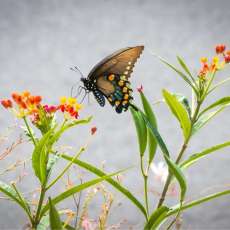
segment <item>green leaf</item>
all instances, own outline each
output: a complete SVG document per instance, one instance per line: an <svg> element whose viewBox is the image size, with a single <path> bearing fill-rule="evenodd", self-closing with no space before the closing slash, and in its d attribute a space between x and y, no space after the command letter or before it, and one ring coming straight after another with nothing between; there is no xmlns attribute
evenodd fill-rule
<svg viewBox="0 0 230 230"><path fill-rule="evenodd" d="M59 195L52 199L52 202L54 205L64 200L78 192L79 192L85 189L103 181L111 177L119 174L125 171L126 170L120 170L120 171L103 176L99 178L93 179L89 181L73 187L69 189L64 192L59 194ZM50 208L48 204L47 204L42 208L41 215L42 217L49 209Z"/></svg>
<svg viewBox="0 0 230 230"><path fill-rule="evenodd" d="M46 215L42 217L37 227L36 226L36 230L47 230L50 224L49 217L49 215Z"/></svg>
<svg viewBox="0 0 230 230"><path fill-rule="evenodd" d="M144 215L147 219L147 214L145 209L143 205L141 203L131 192L121 185L115 180L109 177L110 178L104 179L109 183L110 183L113 187L119 191L129 199ZM101 177L104 176L108 175L106 173L101 170L90 164L82 161L78 159L74 159L71 157L65 154L62 154L61 156L62 158L72 162L85 169Z"/></svg>
<svg viewBox="0 0 230 230"><path fill-rule="evenodd" d="M167 214L169 210L169 208L165 206L161 206L161 207L157 209L153 212L149 218L148 222L145 225L144 230L156 229L159 225L161 223L161 219L163 219Z"/></svg>
<svg viewBox="0 0 230 230"><path fill-rule="evenodd" d="M179 183L181 192L180 193L180 201L182 202L184 200L185 194L187 189L186 180L182 171L179 166L172 161L168 156L165 156L166 161L169 168L169 170L175 177Z"/></svg>
<svg viewBox="0 0 230 230"><path fill-rule="evenodd" d="M147 145L147 129L144 121L140 113L131 107L130 109L135 125L138 138L139 146L139 151L141 156L143 156Z"/></svg>
<svg viewBox="0 0 230 230"><path fill-rule="evenodd" d="M226 106L222 106L222 107L215 111L208 113L204 113L206 114L201 115L195 123L192 130L192 135L193 135L204 126L214 117L219 113L224 110Z"/></svg>
<svg viewBox="0 0 230 230"><path fill-rule="evenodd" d="M144 111L148 119L152 126L156 128L157 130L157 123L156 118L152 109L149 102L148 101L143 92L140 92L141 99ZM148 128L148 133L147 131L148 137L148 138L149 156L148 163L150 164L154 158L156 152L157 146L157 142L154 136Z"/></svg>
<svg viewBox="0 0 230 230"><path fill-rule="evenodd" d="M28 211L28 205L25 200L20 198L17 193L12 186L9 185L1 181L0 182L0 192L4 193L5 195L14 201L23 209L24 209L27 214L29 218L31 218Z"/></svg>
<svg viewBox="0 0 230 230"><path fill-rule="evenodd" d="M189 69L182 58L178 56L177 55L177 59L181 66L191 79L194 83L195 85L196 83L196 82Z"/></svg>
<svg viewBox="0 0 230 230"><path fill-rule="evenodd" d="M167 154L165 155L169 156L169 152L160 134L157 129L157 128L152 125L147 117L138 107L133 104L132 105L135 109L139 111L143 118L143 121L144 119L146 125L149 129L152 134L155 138L157 142L163 153L163 154Z"/></svg>
<svg viewBox="0 0 230 230"><path fill-rule="evenodd" d="M210 110L218 106L225 106L230 105L230 97L224 97L220 99L215 102L206 108L201 112L199 116L203 114L209 110Z"/></svg>
<svg viewBox="0 0 230 230"><path fill-rule="evenodd" d="M198 93L197 90L188 77L182 72L174 66L162 58L163 57L157 56L160 60L161 61L168 66L173 70L181 77L182 77L182 78L187 84L191 86L196 94Z"/></svg>
<svg viewBox="0 0 230 230"><path fill-rule="evenodd" d="M46 175L47 153L48 155L47 151L50 146L49 145L50 138L52 133L53 133L53 130L51 130L45 134L37 143L34 149L32 156L32 164L35 174L39 179L42 184L44 182L46 178Z"/></svg>
<svg viewBox="0 0 230 230"><path fill-rule="evenodd" d="M191 116L191 109L189 104L189 100L183 95L179 94L171 94L176 97L179 102L183 105L187 112L189 116L190 118Z"/></svg>
<svg viewBox="0 0 230 230"><path fill-rule="evenodd" d="M48 178L50 174L53 167L57 162L59 160L60 156L58 154L56 155L50 155L48 160L47 167L47 172Z"/></svg>
<svg viewBox="0 0 230 230"><path fill-rule="evenodd" d="M211 88L208 92L208 94L209 94L217 88L221 86L226 83L230 82L230 78L228 78L224 80L219 82Z"/></svg>
<svg viewBox="0 0 230 230"><path fill-rule="evenodd" d="M201 152L191 155L188 159L184 161L180 164L180 168L186 168L190 166L196 162L200 159L205 157L206 155L216 152L216 151L226 147L230 146L230 141L217 145L213 146L204 150Z"/></svg>
<svg viewBox="0 0 230 230"><path fill-rule="evenodd" d="M175 116L180 123L181 127L182 128L185 140L187 140L190 135L191 129L191 122L188 116L187 112L183 106L177 99L177 98L168 92L169 91L163 90L163 95L165 100L169 107L171 111Z"/></svg>
<svg viewBox="0 0 230 230"><path fill-rule="evenodd" d="M172 215L173 215L179 211L177 210L184 210L189 209L195 206L197 206L201 204L214 199L225 195L230 195L230 191L229 189L221 192L219 192L215 193L204 197L193 201L191 201L186 204L184 204L181 208L180 205L176 205L176 206L170 208L170 210L167 214L166 217L168 217Z"/></svg>
<svg viewBox="0 0 230 230"><path fill-rule="evenodd" d="M51 230L57 230L61 229L59 230L63 229L62 227L62 223L59 215L58 212L52 202L51 198L49 198L49 212L50 222L50 226Z"/></svg>

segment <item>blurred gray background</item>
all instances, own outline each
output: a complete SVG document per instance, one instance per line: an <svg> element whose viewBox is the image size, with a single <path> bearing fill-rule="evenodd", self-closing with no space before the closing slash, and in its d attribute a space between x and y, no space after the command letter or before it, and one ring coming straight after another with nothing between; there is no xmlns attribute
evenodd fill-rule
<svg viewBox="0 0 230 230"><path fill-rule="evenodd" d="M169 69L164 66L150 53L155 52L176 64L175 55L182 55L195 73L199 67L199 58L205 55L211 57L214 53L215 44L224 43L230 47L230 32L229 28L230 8L229 0L220 1L212 0L203 1L195 0L164 0L146 1L142 0L110 1L86 1L70 0L66 1L14 0L0 0L0 97L8 97L12 91L29 90L33 93L43 95L46 102L56 103L61 95L69 95L71 86L79 81L80 76L68 69L77 64L86 76L91 68L102 58L119 48L141 44L145 45L145 50L134 70L131 81L134 89L143 84L145 93L152 102L160 99L162 87L190 97L190 92L184 82ZM129 112L118 115L110 105L101 108L91 95L90 102L84 101L85 109L81 112L81 117L93 114L94 118L91 126L76 129L66 134L63 143L77 148L86 142L92 125L96 125L98 129L97 135L93 139L82 159L99 166L105 161L105 167L107 171L114 171L136 164L136 168L126 173L123 183L141 199L143 194L143 185L138 166L138 149L136 138L135 129ZM230 187L230 176L229 172L230 158L230 151L226 149L212 155L196 164L186 171L189 188L187 198L192 199ZM183 215L182 229L230 229L230 197L226 196L187 211ZM230 134L229 109L215 119L197 135L193 138L185 157L213 145L229 140ZM159 129L163 136L173 157L175 157L182 142L182 137L177 123L165 105L161 104L155 107L155 111L158 118ZM122 228L142 229L144 219L141 213L128 201L122 196L116 193L117 200L123 204L119 207L115 207L109 219L109 224L115 224L124 218L128 221ZM17 205L4 200L0 200L0 229L21 229L26 222L26 218ZM0 164L1 171L18 159L24 159L30 156L31 147L27 144L23 144ZM4 109L0 107L0 133L4 134L8 126L14 124L14 118L7 113ZM20 185L20 189L25 192L33 190L37 185L37 180L31 176L29 165L26 169L28 174ZM229 95L229 85L218 90L215 95L210 96L209 101L213 101L218 98ZM11 133L9 140L1 146L1 151L12 142L12 138L18 138L19 128L15 128ZM9 181L15 179L15 173L9 173L0 176L0 180ZM97 204L91 206L91 218L98 216ZM152 181L151 189L161 191L157 182ZM229 68L223 74L219 76L220 80L229 76ZM156 162L162 159L158 150ZM135 89L136 104L140 102ZM151 198L152 208L157 199ZM63 190L63 183L55 191ZM66 163L62 161L58 167L62 167ZM170 203L176 203L174 198ZM65 209L70 206L64 204Z"/></svg>

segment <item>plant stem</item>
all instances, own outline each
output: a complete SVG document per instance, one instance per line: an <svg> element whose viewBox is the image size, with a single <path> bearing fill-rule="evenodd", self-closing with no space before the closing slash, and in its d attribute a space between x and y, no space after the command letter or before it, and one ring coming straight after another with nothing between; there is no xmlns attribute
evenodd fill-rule
<svg viewBox="0 0 230 230"><path fill-rule="evenodd" d="M149 212L148 201L148 175L144 170L143 161L143 157L142 155L140 159L141 163L141 171L144 181L144 189L145 199L145 203L147 215L147 217L149 216Z"/></svg>
<svg viewBox="0 0 230 230"><path fill-rule="evenodd" d="M85 149L83 146L78 152L66 166L60 174L46 187L46 191L54 185L65 173L71 166L73 164L74 160L78 158L80 155Z"/></svg>
<svg viewBox="0 0 230 230"><path fill-rule="evenodd" d="M192 133L192 129L197 119L198 114L203 100L199 101L198 99L197 102L197 106L191 120L191 129L190 134L186 140L185 140L179 153L175 162L176 164L180 164L179 163L186 149L191 137ZM169 174L168 176L165 184L160 198L158 203L157 208L161 207L165 199L166 194L168 190L169 186L173 176L171 175L173 174Z"/></svg>
<svg viewBox="0 0 230 230"><path fill-rule="evenodd" d="M26 126L31 138L34 145L35 146L36 146L36 142L33 135L30 127L27 121L26 117L23 117L23 119L25 123Z"/></svg>
<svg viewBox="0 0 230 230"><path fill-rule="evenodd" d="M32 227L35 227L35 230L38 224L39 224L40 218L40 213L42 206L45 196L46 190L46 184L45 184L41 186L41 190L40 195L38 206L35 216L34 222L34 226Z"/></svg>

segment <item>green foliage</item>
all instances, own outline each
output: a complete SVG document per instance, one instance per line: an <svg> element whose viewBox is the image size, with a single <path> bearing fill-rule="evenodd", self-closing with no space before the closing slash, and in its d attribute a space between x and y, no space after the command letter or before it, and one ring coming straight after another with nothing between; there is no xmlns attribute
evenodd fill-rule
<svg viewBox="0 0 230 230"><path fill-rule="evenodd" d="M52 129L46 133L38 142L35 147L32 156L32 165L36 176L37 176L41 183L44 183L46 179L46 167L48 159L48 155L51 148L50 139L50 138L53 133L53 129Z"/></svg>
<svg viewBox="0 0 230 230"><path fill-rule="evenodd" d="M186 140L189 138L191 130L191 122L187 113L187 112L182 104L178 101L176 97L171 94L166 90L163 90L163 95L165 100L169 107L171 111L177 119L179 122L183 131L184 137L185 141Z"/></svg>
<svg viewBox="0 0 230 230"><path fill-rule="evenodd" d="M167 214L169 210L169 208L165 206L161 206L161 207L156 209L151 215L145 225L144 230L157 229L157 228L161 222Z"/></svg>
<svg viewBox="0 0 230 230"><path fill-rule="evenodd" d="M142 104L145 114L149 121L152 126L157 129L157 123L155 115L151 107L149 102L143 92L140 92L140 93ZM148 134L147 138L148 140L149 154L148 163L150 164L153 160L156 152L157 146L157 141L152 133L148 128L147 134Z"/></svg>
<svg viewBox="0 0 230 230"><path fill-rule="evenodd" d="M198 153L192 154L187 160L183 161L180 165L181 169L182 167L183 169L188 167L192 165L202 158L203 158L212 153L215 153L216 151L226 147L229 147L230 145L230 141L217 145L213 146L202 151Z"/></svg>
<svg viewBox="0 0 230 230"><path fill-rule="evenodd" d="M126 188L120 184L115 180L109 177L110 178L104 179L111 185L129 199L142 213L146 218L148 216L144 207L138 199ZM106 176L105 172L104 172L98 168L90 164L85 162L78 159L74 159L71 157L65 154L62 154L61 157L66 160L71 161L75 164L83 168L92 173L101 177L104 176Z"/></svg>
<svg viewBox="0 0 230 230"><path fill-rule="evenodd" d="M59 229L61 230L62 228L62 223L58 212L53 204L52 200L51 199L50 197L49 199L49 212L50 226L51 230L58 230L56 229L60 230Z"/></svg>
<svg viewBox="0 0 230 230"><path fill-rule="evenodd" d="M126 170L123 170L103 176L99 178L93 179L84 183L83 183L80 185L75 186L69 189L62 193L61 193L57 196L52 199L52 203L55 205L68 198L76 193L77 193L85 189L103 181L111 177L119 174L125 171ZM42 208L41 215L41 216L45 215L45 214L50 208L49 204L47 204Z"/></svg>
<svg viewBox="0 0 230 230"><path fill-rule="evenodd" d="M139 147L139 151L141 156L143 156L147 145L147 129L143 119L141 115L138 111L135 111L135 109L131 108L130 109L135 125L138 139Z"/></svg>

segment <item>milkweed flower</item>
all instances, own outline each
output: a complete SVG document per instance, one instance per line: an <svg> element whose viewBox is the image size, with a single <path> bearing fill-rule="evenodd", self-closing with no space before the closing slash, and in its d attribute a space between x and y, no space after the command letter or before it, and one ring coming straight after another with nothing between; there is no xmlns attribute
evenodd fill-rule
<svg viewBox="0 0 230 230"><path fill-rule="evenodd" d="M59 104L55 105L42 104L42 97L39 95L32 95L29 91L25 91L21 93L15 92L11 94L11 99L6 99L0 100L2 106L7 109L11 111L16 117L20 118L24 118L29 117L32 123L43 133L47 132L54 124L54 118L56 113L60 111L64 113L65 120L72 119L77 119L79 110L83 107L80 105L75 98L70 98L62 97Z"/></svg>
<svg viewBox="0 0 230 230"><path fill-rule="evenodd" d="M66 115L64 116L68 119L70 117L74 118L78 118L78 113L81 108L82 110L82 105L79 103L78 103L76 98L68 97L70 98L65 97L61 97L60 100L60 102L59 109Z"/></svg>
<svg viewBox="0 0 230 230"><path fill-rule="evenodd" d="M199 72L198 76L200 79L205 81L207 77L208 73L214 73L224 68L226 63L227 64L230 63L230 51L224 51L226 50L226 46L223 44L219 44L221 45L217 45L215 49L217 56L214 56L210 62L209 62L207 57L202 57L200 60L201 64L201 68Z"/></svg>

